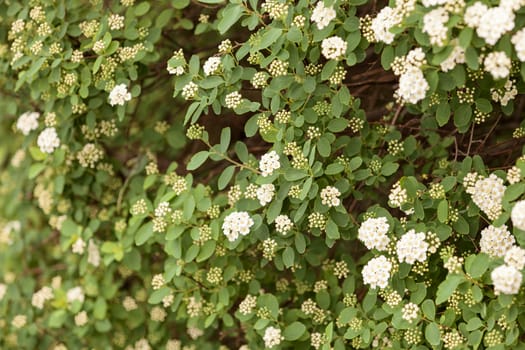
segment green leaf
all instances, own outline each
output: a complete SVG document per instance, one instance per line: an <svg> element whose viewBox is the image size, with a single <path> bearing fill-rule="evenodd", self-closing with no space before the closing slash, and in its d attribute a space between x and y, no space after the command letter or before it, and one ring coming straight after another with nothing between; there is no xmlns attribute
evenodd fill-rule
<svg viewBox="0 0 525 350"><path fill-rule="evenodd" d="M327 237L331 239L339 239L340 237L340 235L338 227L330 218L327 222L325 230L326 232Z"/></svg>
<svg viewBox="0 0 525 350"><path fill-rule="evenodd" d="M153 226L152 222L147 222L149 223L144 224L137 232L135 236L135 244L139 246L143 244L150 238L153 236Z"/></svg>
<svg viewBox="0 0 525 350"><path fill-rule="evenodd" d="M422 303L421 308L425 317L431 320L434 320L435 316L436 309L434 304L433 300L427 299Z"/></svg>
<svg viewBox="0 0 525 350"><path fill-rule="evenodd" d="M188 164L187 165L187 170L194 170L200 167L207 159L209 155L209 151L200 151L193 155Z"/></svg>
<svg viewBox="0 0 525 350"><path fill-rule="evenodd" d="M455 275L449 274L446 278L438 287L436 297L436 301L435 299L436 304L440 304L446 301L453 293L460 284L465 281L464 277L460 275Z"/></svg>
<svg viewBox="0 0 525 350"><path fill-rule="evenodd" d="M440 332L438 325L435 323L431 323L426 326L425 331L425 338L429 343L430 344L434 346L438 346L439 345L441 341Z"/></svg>
<svg viewBox="0 0 525 350"><path fill-rule="evenodd" d="M48 326L51 328L61 328L64 323L66 319L67 315L67 314L66 310L56 310L50 314L50 316L48 320Z"/></svg>
<svg viewBox="0 0 525 350"><path fill-rule="evenodd" d="M157 304L161 302L164 297L170 294L171 294L171 289L168 287L164 286L159 289L152 292L149 297L148 302L150 304Z"/></svg>
<svg viewBox="0 0 525 350"><path fill-rule="evenodd" d="M238 4L231 4L222 10L222 15L217 27L221 36L238 21L241 17L243 13L243 7Z"/></svg>
<svg viewBox="0 0 525 350"><path fill-rule="evenodd" d="M294 249L290 247L286 247L283 252L282 257L284 265L288 268L289 268L294 265L295 254Z"/></svg>
<svg viewBox="0 0 525 350"><path fill-rule="evenodd" d="M95 319L97 319L102 320L106 318L107 308L107 304L105 300L105 299L99 296L96 301L94 305L93 316L94 314Z"/></svg>
<svg viewBox="0 0 525 350"><path fill-rule="evenodd" d="M282 29L274 27L267 27L271 29L265 31L261 38L260 44L256 46L256 50L261 50L266 48L274 43L282 34Z"/></svg>
<svg viewBox="0 0 525 350"><path fill-rule="evenodd" d="M150 7L150 3L146 1L144 2L142 2L135 7L134 8L134 12L135 16L140 16L144 15L149 11Z"/></svg>
<svg viewBox="0 0 525 350"><path fill-rule="evenodd" d="M484 326L482 320L477 317L472 317L468 322L466 328L469 332L473 331Z"/></svg>
<svg viewBox="0 0 525 350"><path fill-rule="evenodd" d="M439 204L438 203L437 214L438 220L443 223L444 223L447 221L448 217L448 203L446 199L442 199L444 200L441 200Z"/></svg>
<svg viewBox="0 0 525 350"><path fill-rule="evenodd" d="M29 169L28 174L29 179L32 179L38 176L46 167L46 165L42 163L34 163L36 164L32 164Z"/></svg>
<svg viewBox="0 0 525 350"><path fill-rule="evenodd" d="M504 195L503 200L509 202L514 200L520 197L525 191L525 183L518 183L510 185L506 188Z"/></svg>
<svg viewBox="0 0 525 350"><path fill-rule="evenodd" d="M448 123L450 116L451 111L450 106L448 103L444 102L439 105L438 106L436 112L436 119L438 123L439 126L441 127Z"/></svg>
<svg viewBox="0 0 525 350"><path fill-rule="evenodd" d="M290 341L294 341L298 339L306 332L306 328L305 325L300 322L296 321L286 327L283 333L285 340Z"/></svg>
<svg viewBox="0 0 525 350"><path fill-rule="evenodd" d="M385 176L389 176L393 174L398 170L399 166L399 164L398 163L388 162L383 165L381 169L381 174Z"/></svg>
<svg viewBox="0 0 525 350"><path fill-rule="evenodd" d="M482 253L476 255L472 255L467 258L465 262L465 269L468 274L473 278L480 278L486 272L489 267L490 261L489 255Z"/></svg>
<svg viewBox="0 0 525 350"><path fill-rule="evenodd" d="M224 169L224 170L219 177L218 182L218 190L222 190L227 187L227 186L231 180L234 174L236 167L235 165L231 165Z"/></svg>
<svg viewBox="0 0 525 350"><path fill-rule="evenodd" d="M219 149L221 153L226 153L226 152L228 149L230 143L231 137L231 129L228 127L222 129L220 139L220 145Z"/></svg>

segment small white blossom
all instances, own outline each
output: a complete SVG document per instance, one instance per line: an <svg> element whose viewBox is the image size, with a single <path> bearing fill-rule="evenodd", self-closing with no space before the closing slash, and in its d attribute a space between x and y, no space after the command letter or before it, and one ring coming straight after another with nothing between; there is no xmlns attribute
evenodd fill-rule
<svg viewBox="0 0 525 350"><path fill-rule="evenodd" d="M225 96L225 104L227 108L235 109L236 108L241 104L242 100L242 96L239 92L235 91L234 91Z"/></svg>
<svg viewBox="0 0 525 350"><path fill-rule="evenodd" d="M407 321L411 323L415 320L416 320L418 316L419 308L417 304L410 302L403 307L402 312L402 318Z"/></svg>
<svg viewBox="0 0 525 350"><path fill-rule="evenodd" d="M204 63L203 68L205 75L211 75L215 74L219 71L221 64L221 58L216 56L215 56L208 58L206 62Z"/></svg>
<svg viewBox="0 0 525 350"><path fill-rule="evenodd" d="M275 193L275 186L272 184L263 184L256 190L256 194L257 198L262 206L264 206L272 201L273 197Z"/></svg>
<svg viewBox="0 0 525 350"><path fill-rule="evenodd" d="M430 87L424 76L422 71L419 68L409 65L403 74L401 74L399 81L399 87L396 93L405 102L414 104L425 98L426 94Z"/></svg>
<svg viewBox="0 0 525 350"><path fill-rule="evenodd" d="M35 308L39 309L43 309L44 305L45 302L52 299L54 295L53 290L49 287L45 286L38 291L33 294L32 299L32 304Z"/></svg>
<svg viewBox="0 0 525 350"><path fill-rule="evenodd" d="M75 242L73 243L72 248L72 252L76 254L80 254L80 255L84 253L86 244L82 239L83 238L77 238Z"/></svg>
<svg viewBox="0 0 525 350"><path fill-rule="evenodd" d="M513 246L507 251L505 255L504 260L507 265L512 266L519 270L523 269L525 265L525 249L522 248L517 246Z"/></svg>
<svg viewBox="0 0 525 350"><path fill-rule="evenodd" d="M280 160L279 156L276 151L271 151L271 152L264 154L261 158L259 165L259 169L261 170L262 174L263 177L270 176L275 170L279 169L281 165L279 160Z"/></svg>
<svg viewBox="0 0 525 350"><path fill-rule="evenodd" d="M362 272L363 282L366 284L370 285L371 288L378 288L376 287L385 288L388 284L390 276L390 272L392 268L392 263L384 256L380 256L370 260L363 268Z"/></svg>
<svg viewBox="0 0 525 350"><path fill-rule="evenodd" d="M239 234L246 235L250 232L250 228L254 225L253 219L249 216L247 212L241 211L243 212L232 212L225 218L222 226L223 232L229 241L234 242L239 236Z"/></svg>
<svg viewBox="0 0 525 350"><path fill-rule="evenodd" d="M484 62L485 70L491 74L494 79L501 79L505 78L510 75L511 62L510 58L502 51L498 51L496 52L491 52L485 57Z"/></svg>
<svg viewBox="0 0 525 350"><path fill-rule="evenodd" d="M511 220L514 227L520 230L525 231L525 200L521 200L521 201L516 202L511 212Z"/></svg>
<svg viewBox="0 0 525 350"><path fill-rule="evenodd" d="M339 197L341 194L339 190L335 187L331 186L327 186L322 190L320 195L322 204L330 207L334 207L340 205L341 201Z"/></svg>
<svg viewBox="0 0 525 350"><path fill-rule="evenodd" d="M311 17L311 21L315 23L320 30L328 26L331 21L336 17L336 11L331 7L325 7L324 1L322 0L317 3L317 4L312 13Z"/></svg>
<svg viewBox="0 0 525 350"><path fill-rule="evenodd" d="M265 332L263 338L265 345L265 347L269 348L273 348L275 346L279 345L284 338L281 334L281 329L277 328L271 326L267 328L266 327Z"/></svg>
<svg viewBox="0 0 525 350"><path fill-rule="evenodd" d="M275 224L276 230L278 233L285 234L293 227L293 224L290 218L286 215L279 215L275 220Z"/></svg>
<svg viewBox="0 0 525 350"><path fill-rule="evenodd" d="M124 105L126 101L130 101L132 97L130 91L129 93L125 84L120 84L115 86L112 90L109 95L109 102L111 106L120 105Z"/></svg>
<svg viewBox="0 0 525 350"><path fill-rule="evenodd" d="M502 265L492 270L491 277L494 284L494 290L496 295L503 294L507 294L509 295L518 294L521 285L522 279L522 274L519 270L512 266Z"/></svg>
<svg viewBox="0 0 525 350"><path fill-rule="evenodd" d="M512 36L511 41L514 46L517 55L519 60L523 62L525 61L525 28L522 28L522 29L518 31Z"/></svg>
<svg viewBox="0 0 525 350"><path fill-rule="evenodd" d="M490 225L481 231L480 247L480 251L494 257L504 257L507 252L515 243L515 239L512 235L507 229L507 225L503 225L499 227L495 227Z"/></svg>
<svg viewBox="0 0 525 350"><path fill-rule="evenodd" d="M55 149L60 146L60 140L54 127L50 127L43 130L39 135L37 140L37 144L43 153L53 153Z"/></svg>
<svg viewBox="0 0 525 350"><path fill-rule="evenodd" d="M489 177L485 178L477 179L473 186L467 186L466 191L467 193L471 194L473 202L487 215L489 219L494 220L498 218L502 210L502 201L506 186L503 185L503 180L492 173Z"/></svg>
<svg viewBox="0 0 525 350"><path fill-rule="evenodd" d="M362 241L368 249L376 249L380 251L385 251L387 247L390 242L390 239L387 235L390 227L385 217L381 217L377 218L370 218L363 222L358 231L358 239Z"/></svg>
<svg viewBox="0 0 525 350"><path fill-rule="evenodd" d="M325 58L331 60L331 59L336 60L342 59L345 54L347 49L347 42L337 36L333 36L323 40L321 45L322 49L322 53Z"/></svg>
<svg viewBox="0 0 525 350"><path fill-rule="evenodd" d="M409 264L413 264L417 261L422 262L427 259L427 252L429 245L425 240L425 233L421 232L417 233L412 229L403 235L396 245L396 250L399 262L405 262Z"/></svg>
<svg viewBox="0 0 525 350"><path fill-rule="evenodd" d="M79 301L80 303L84 303L85 297L83 290L80 286L78 286L68 290L66 295L68 303L74 303L72 302Z"/></svg>
<svg viewBox="0 0 525 350"><path fill-rule="evenodd" d="M38 118L40 117L40 113L36 112L26 112L19 116L16 124L16 128L22 132L22 134L26 135L26 136L32 131L38 128Z"/></svg>
<svg viewBox="0 0 525 350"><path fill-rule="evenodd" d="M515 14L501 7L495 7L487 10L481 17L476 32L478 36L484 39L487 44L491 45L495 45L500 38L507 32L512 30L514 27Z"/></svg>

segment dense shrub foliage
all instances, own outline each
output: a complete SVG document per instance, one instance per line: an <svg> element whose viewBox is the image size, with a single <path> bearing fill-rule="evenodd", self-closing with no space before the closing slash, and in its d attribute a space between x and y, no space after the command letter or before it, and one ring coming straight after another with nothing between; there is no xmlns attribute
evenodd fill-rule
<svg viewBox="0 0 525 350"><path fill-rule="evenodd" d="M323 349L525 349L525 303L522 276L525 259L525 159L522 154L525 125L522 120L525 62L525 5L524 1L398 0L387 3L362 0L178 0L154 1L130 0L5 0L0 3L0 341L1 349Z"/></svg>

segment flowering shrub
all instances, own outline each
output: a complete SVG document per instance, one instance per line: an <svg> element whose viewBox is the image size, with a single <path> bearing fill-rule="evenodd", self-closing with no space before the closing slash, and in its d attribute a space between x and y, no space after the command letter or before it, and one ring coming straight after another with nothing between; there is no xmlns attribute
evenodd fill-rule
<svg viewBox="0 0 525 350"><path fill-rule="evenodd" d="M525 256L525 175L523 106L525 43L522 1L398 0L385 4L356 0L193 0L149 1L24 0L0 2L0 199L0 348L5 349L305 349L525 349L525 302L522 284Z"/></svg>

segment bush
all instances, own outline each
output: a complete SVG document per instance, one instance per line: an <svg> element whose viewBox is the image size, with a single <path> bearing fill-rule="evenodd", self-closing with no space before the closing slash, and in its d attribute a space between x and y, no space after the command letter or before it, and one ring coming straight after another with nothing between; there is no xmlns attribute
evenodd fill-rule
<svg viewBox="0 0 525 350"><path fill-rule="evenodd" d="M525 62L525 17L521 2L489 2L449 0L398 0L387 5L359 0L290 1L192 0L151 1L21 0L0 3L0 111L0 267L0 344L3 349L305 349L525 349L525 304L522 274L525 263L525 161L522 148L525 125L522 120Z"/></svg>

